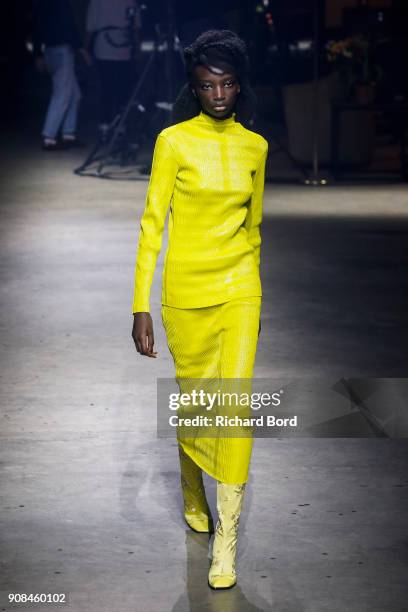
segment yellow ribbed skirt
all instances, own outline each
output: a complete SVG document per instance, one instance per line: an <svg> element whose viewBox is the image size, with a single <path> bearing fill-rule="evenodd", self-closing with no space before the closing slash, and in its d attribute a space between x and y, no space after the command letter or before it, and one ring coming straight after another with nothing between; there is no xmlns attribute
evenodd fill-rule
<svg viewBox="0 0 408 612"><path fill-rule="evenodd" d="M261 296L232 299L224 303L201 308L183 309L162 305L162 319L167 338L168 346L173 358L178 382L184 379L251 379L255 362L261 306ZM228 484L241 484L247 481L253 441L252 436L238 437L188 437L181 438L178 434L178 441L184 450L198 466L215 479ZM203 413L208 414L203 407Z"/></svg>

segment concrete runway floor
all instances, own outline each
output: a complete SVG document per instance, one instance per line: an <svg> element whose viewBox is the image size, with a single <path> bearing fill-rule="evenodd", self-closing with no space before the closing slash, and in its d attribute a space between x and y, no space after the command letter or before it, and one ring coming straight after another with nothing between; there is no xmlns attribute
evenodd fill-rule
<svg viewBox="0 0 408 612"><path fill-rule="evenodd" d="M1 239L1 341L2 347L0 611L16 609L43 611L63 608L49 604L8 605L7 593L67 593L71 612L180 612L189 611L238 612L402 612L408 609L408 541L407 537L408 447L406 439L377 438L374 434L361 438L256 438L241 523L237 563L238 585L230 591L214 592L208 588L209 537L189 531L183 520L176 440L156 437L156 377L173 377L174 371L160 319L160 281L165 243L158 263L152 294L157 360L139 357L131 341L133 274L139 220L143 209L146 182L115 182L74 176L72 170L83 158L77 152L47 153L18 146L2 158ZM326 377L329 384L345 376L394 378L407 376L408 195L404 185L340 185L320 189L270 184L266 185L262 256L263 301L262 323L255 377ZM215 515L215 481L205 476L209 499Z"/></svg>

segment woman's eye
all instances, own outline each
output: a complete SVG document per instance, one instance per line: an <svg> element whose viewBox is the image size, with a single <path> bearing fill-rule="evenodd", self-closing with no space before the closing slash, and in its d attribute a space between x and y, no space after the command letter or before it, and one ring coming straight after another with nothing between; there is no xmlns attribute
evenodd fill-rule
<svg viewBox="0 0 408 612"><path fill-rule="evenodd" d="M231 81L226 81L224 84L224 86L228 87L232 87L234 85L234 81L230 80ZM211 84L201 84L201 89L206 90L211 88Z"/></svg>

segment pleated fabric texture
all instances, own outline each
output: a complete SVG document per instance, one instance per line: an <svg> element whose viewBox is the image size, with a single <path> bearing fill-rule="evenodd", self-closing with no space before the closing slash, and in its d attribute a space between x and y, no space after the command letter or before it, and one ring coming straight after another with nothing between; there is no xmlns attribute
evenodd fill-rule
<svg viewBox="0 0 408 612"><path fill-rule="evenodd" d="M261 296L251 296L244 298L236 298L220 304L200 308L184 309L162 305L162 319L166 334L168 345L174 361L176 376L182 393L184 389L183 383L185 380L187 389L189 379L234 379L234 386L240 387L240 379L244 383L243 387L248 388L246 381L252 378L256 354L261 306ZM215 479L228 484L241 484L247 482L253 442L252 436L240 437L219 436L215 437L180 437L178 428L177 435L179 444L198 466ZM202 415L209 415L204 406ZM233 406L230 415L234 416Z"/></svg>

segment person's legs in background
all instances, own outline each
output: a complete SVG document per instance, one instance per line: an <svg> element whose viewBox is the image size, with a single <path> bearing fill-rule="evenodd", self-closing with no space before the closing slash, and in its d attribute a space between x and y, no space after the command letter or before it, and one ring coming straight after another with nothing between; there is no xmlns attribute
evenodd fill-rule
<svg viewBox="0 0 408 612"><path fill-rule="evenodd" d="M81 91L74 71L73 73L72 92L67 111L61 129L63 142L70 144L72 144L77 141L76 134L78 111L79 104L81 100Z"/></svg>
<svg viewBox="0 0 408 612"><path fill-rule="evenodd" d="M116 86L115 89L116 94L115 99L115 113L123 110L131 94L133 79L132 68L134 64L130 61L118 61L117 64L118 64L115 77Z"/></svg>
<svg viewBox="0 0 408 612"><path fill-rule="evenodd" d="M100 102L99 107L99 130L102 138L106 137L110 125L115 117L125 106L131 94L133 79L133 62L118 60L97 60L100 90L99 98Z"/></svg>
<svg viewBox="0 0 408 612"><path fill-rule="evenodd" d="M115 91L115 62L108 60L97 59L97 67L99 79L99 126L100 130L107 130L108 127L113 118L114 101Z"/></svg>
<svg viewBox="0 0 408 612"><path fill-rule="evenodd" d="M67 45L51 47L45 47L44 55L47 67L52 79L52 93L42 131L43 143L44 148L54 149L57 144L57 138L58 132L63 122L69 108L70 114L68 121L68 126L72 129L76 129L76 121L80 92L78 93L79 88L76 80L75 73L74 57L72 49Z"/></svg>

